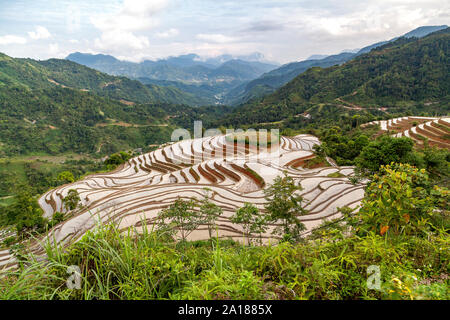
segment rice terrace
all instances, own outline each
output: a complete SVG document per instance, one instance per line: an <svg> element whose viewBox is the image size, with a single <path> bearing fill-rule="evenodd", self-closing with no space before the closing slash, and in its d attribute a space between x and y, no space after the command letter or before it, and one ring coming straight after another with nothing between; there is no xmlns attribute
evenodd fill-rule
<svg viewBox="0 0 450 320"><path fill-rule="evenodd" d="M132 158L113 172L92 175L74 183L62 186L46 193L39 199L39 203L44 212L45 217L51 219L55 212L68 213L62 201L70 190L76 190L80 196L80 209L70 211L70 218L50 231L52 238L59 242L75 241L87 231L95 226L98 219L105 223L118 223L123 230L132 227L140 228L143 221L150 226L156 220L158 212L172 203L177 198L188 199L193 198L201 200L205 192L209 192L211 201L223 209L224 215L218 218L217 225L219 237L233 239L239 241L243 239L243 232L240 226L229 221L234 212L246 202L251 202L263 211L265 202L263 188L285 172L291 177L300 181L303 188L302 194L308 214L299 218L307 227L306 234L327 218L334 218L338 215L337 208L346 206L355 207L364 196L363 184L351 184L347 177L353 175L353 167L337 167L327 163L327 166L310 169L303 168L297 163L314 157L313 146L321 143L316 137L309 135L298 135L294 137L279 137L279 143L272 143L261 148L244 141L234 143L228 141L236 141L226 135L210 137L192 139L171 143L147 154ZM209 238L207 226L200 226L189 238L195 240L205 240ZM8 251L3 251L0 264L8 266L15 262L9 258ZM271 238L270 229L263 237L267 240ZM260 141L260 139L253 139L249 133L250 140ZM36 253L43 250L36 247ZM275 136L267 133L268 137Z"/></svg>

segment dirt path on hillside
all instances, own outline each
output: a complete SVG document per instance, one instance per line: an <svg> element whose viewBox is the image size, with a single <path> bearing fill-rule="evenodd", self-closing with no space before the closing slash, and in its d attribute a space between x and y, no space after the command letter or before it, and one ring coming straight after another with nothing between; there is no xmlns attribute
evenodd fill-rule
<svg viewBox="0 0 450 320"><path fill-rule="evenodd" d="M98 123L94 126L99 127L113 126L128 127L166 127L168 126L167 122L166 124L149 124L145 125L137 124L133 124L120 121L119 122L107 123Z"/></svg>
<svg viewBox="0 0 450 320"><path fill-rule="evenodd" d="M339 97L334 100L341 102L342 103L341 107L352 110L359 110L357 111L368 109L375 109L387 113L387 108L385 107L363 107L346 101Z"/></svg>

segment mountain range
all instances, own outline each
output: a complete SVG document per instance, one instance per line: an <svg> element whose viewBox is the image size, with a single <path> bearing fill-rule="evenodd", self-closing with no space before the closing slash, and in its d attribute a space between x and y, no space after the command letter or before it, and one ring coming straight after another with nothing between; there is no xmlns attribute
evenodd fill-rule
<svg viewBox="0 0 450 320"><path fill-rule="evenodd" d="M182 89L197 100L190 105L215 104L223 103L222 96L232 88L250 80L254 79L278 66L277 64L265 61L260 52L245 56L234 57L230 55L223 55L212 58L203 58L195 54L190 54L153 61L148 59L140 63L119 60L112 56L100 54L95 55L76 52L69 55L66 59L98 70L113 75L125 76L134 79L138 79L148 86L157 85L168 88Z"/></svg>
<svg viewBox="0 0 450 320"><path fill-rule="evenodd" d="M308 69L271 94L265 96L261 99L248 102L236 108L231 114L220 120L222 125L227 125L268 123L283 120L291 117L294 122L311 122L310 108L320 109L328 105L344 114L342 110L361 111L373 109L381 114L391 109L391 114L401 109L405 110L416 107L423 112L429 113L433 110L445 114L449 112L450 104L450 62L449 58L450 28L445 28L422 37L402 37L373 48L370 52L358 54L347 62L326 68L311 65ZM298 115L308 115L306 118Z"/></svg>
<svg viewBox="0 0 450 320"><path fill-rule="evenodd" d="M54 154L66 152L108 153L114 151L166 141L171 130L169 115L174 115L179 110L189 110L185 103L192 102L187 94L175 88L162 87L154 85L145 86L141 82L123 77L112 76L67 60L53 59L42 61L14 58L0 53L0 156L35 152L47 154ZM177 101L177 108L170 104Z"/></svg>
<svg viewBox="0 0 450 320"><path fill-rule="evenodd" d="M146 60L140 63L119 60L113 56L100 54L74 53L68 55L65 59L73 61L112 75L124 76L138 80L153 89L158 86L173 90L180 95L183 91L189 99L180 102L187 103L191 105L206 105L223 104L235 106L271 93L311 67L320 67L324 68L341 64L384 44L397 40L399 36L390 40L379 42L360 49L345 50L338 54L330 55L313 55L304 61L288 63L280 66L273 62L264 60L264 56L258 52L245 56L222 55L211 58L203 58L196 54L189 54L152 61ZM405 38L425 36L430 33L447 28L444 26L423 26L415 29L403 35Z"/></svg>
<svg viewBox="0 0 450 320"><path fill-rule="evenodd" d="M339 54L326 56L314 55L308 59L303 61L289 63L262 75L258 78L241 85L235 89L224 98L225 103L234 105L246 102L252 99L259 98L269 93L273 92L277 89L290 81L300 74L312 67L320 67L324 68L341 64L354 58L362 54L369 52L373 49L394 41L401 37L396 37L391 40L380 42L370 45L358 50L345 50ZM403 35L402 37L409 38L415 37L420 38L437 31L447 28L449 26L443 25L441 26L425 26L419 27Z"/></svg>

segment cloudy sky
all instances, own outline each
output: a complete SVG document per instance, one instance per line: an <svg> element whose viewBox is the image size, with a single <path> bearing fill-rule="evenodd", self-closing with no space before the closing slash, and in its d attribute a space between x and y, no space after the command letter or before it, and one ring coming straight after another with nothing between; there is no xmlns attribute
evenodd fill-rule
<svg viewBox="0 0 450 320"><path fill-rule="evenodd" d="M139 61L146 59L154 59L188 53L196 53L202 56L213 56L221 54L244 55L259 51L269 60L283 63L302 60L313 54L334 54L344 50L358 48L403 34L419 26L450 24L450 0L281 0L277 1L263 0L101 0L94 1L42 0L0 0L0 51L14 57L28 57L42 59L53 57L62 58L75 51L110 54L124 60Z"/></svg>

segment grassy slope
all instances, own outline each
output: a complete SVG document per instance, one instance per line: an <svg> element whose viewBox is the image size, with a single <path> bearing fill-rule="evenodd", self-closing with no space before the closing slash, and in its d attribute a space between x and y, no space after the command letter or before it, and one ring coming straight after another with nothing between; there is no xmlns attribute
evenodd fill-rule
<svg viewBox="0 0 450 320"><path fill-rule="evenodd" d="M448 238L443 234L432 235L429 240L412 237L387 239L379 234L362 237L348 236L343 238L340 232L323 233L320 240L313 240L295 245L287 243L275 246L244 246L228 241L208 241L181 243L177 244L165 241L153 233L144 232L137 240L133 232L121 237L115 227L103 226L96 233L90 232L66 251L47 245L48 261L38 262L26 254L21 256L27 261L27 268L7 273L6 277L0 279L0 299L209 299L370 299L448 299L450 295L448 288L448 249ZM381 291L371 290L367 287L367 268L375 263L381 270ZM73 265L81 268L81 290L70 290L65 284L68 278L67 267Z"/></svg>

